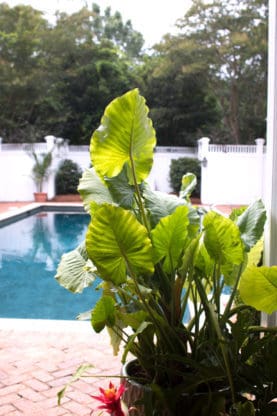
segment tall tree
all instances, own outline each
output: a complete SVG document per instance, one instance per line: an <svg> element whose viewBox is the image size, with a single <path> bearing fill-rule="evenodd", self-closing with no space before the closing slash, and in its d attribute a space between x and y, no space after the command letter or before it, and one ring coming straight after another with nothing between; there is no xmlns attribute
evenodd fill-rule
<svg viewBox="0 0 277 416"><path fill-rule="evenodd" d="M151 114L157 133L158 142L160 145L191 146L196 145L196 140L203 135L207 135L211 130L211 126L217 125L220 118L220 114L216 98L213 92L209 87L207 76L206 63L200 59L200 55L199 50L193 42L181 37L166 36L160 44L155 46L155 54L147 59L143 72L144 84L142 88L151 109Z"/></svg>
<svg viewBox="0 0 277 416"><path fill-rule="evenodd" d="M20 6L13 8L3 4L0 10L0 50L1 54L0 79L1 94L0 99L0 135L7 141L12 142L37 140L47 134L68 138L72 144L88 143L92 131L97 127L105 106L115 97L134 86L135 75L133 68L140 58L143 39L139 33L133 30L130 22L124 23L119 13L112 14L108 8L102 15L99 7L94 4L91 10L84 8L73 14L57 13L55 25L50 26L40 13L30 7Z"/></svg>
<svg viewBox="0 0 277 416"><path fill-rule="evenodd" d="M18 6L11 8L3 2L0 6L0 87L1 92L0 97L0 133L6 140L13 141L19 141L28 135L30 139L34 131L32 127L32 120L35 106L37 102L43 94L41 87L41 82L43 75L40 70L40 55L42 34L47 30L47 23L42 17L41 12L35 10L27 6Z"/></svg>
<svg viewBox="0 0 277 416"><path fill-rule="evenodd" d="M211 83L220 101L224 117L221 132L221 141L225 139L237 143L253 142L253 138L265 135L266 98L267 24L267 0L216 0L208 2L201 0L193 0L191 8L183 19L178 22L184 37L191 40L197 44L201 51L205 51L205 58Z"/></svg>

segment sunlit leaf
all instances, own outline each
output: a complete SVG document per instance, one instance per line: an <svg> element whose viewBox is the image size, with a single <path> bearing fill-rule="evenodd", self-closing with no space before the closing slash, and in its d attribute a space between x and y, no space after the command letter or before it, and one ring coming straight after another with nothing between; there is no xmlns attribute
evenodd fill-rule
<svg viewBox="0 0 277 416"><path fill-rule="evenodd" d="M115 285L125 282L127 277L127 271L130 269L136 272L149 274L153 273L154 269L152 257L152 246L145 227L140 224L132 213L120 207L105 204L97 210L89 226L86 240L86 244L88 255L96 266L99 273L103 279L112 281Z"/></svg>
<svg viewBox="0 0 277 416"><path fill-rule="evenodd" d="M242 275L239 288L241 297L243 301L247 304L256 308L256 309L270 314L277 310L277 266L267 267L266 266L260 267L251 266L246 269Z"/></svg>
<svg viewBox="0 0 277 416"><path fill-rule="evenodd" d="M223 266L226 263L240 264L243 260L244 256L243 244L241 239L239 229L235 223L229 219L215 212L211 211L204 216L203 223L205 231L204 234L204 242L207 250L212 259L213 259Z"/></svg>
<svg viewBox="0 0 277 416"><path fill-rule="evenodd" d="M81 293L84 289L92 284L97 277L95 273L95 268L91 261L88 258L86 250L84 245L80 245L74 250L63 255L60 262L58 266L57 273L55 277L60 285L73 292L77 293Z"/></svg>
<svg viewBox="0 0 277 416"><path fill-rule="evenodd" d="M189 208L185 206L181 206L176 209L174 213L166 217L162 218L156 227L152 232L153 242L156 262L157 262L163 259L163 269L168 273L176 268L184 249L184 245L188 234L188 230L187 228L189 223L188 216Z"/></svg>
<svg viewBox="0 0 277 416"><path fill-rule="evenodd" d="M194 173L186 173L182 178L180 194L180 198L188 199L195 188L197 184L197 179Z"/></svg>
<svg viewBox="0 0 277 416"><path fill-rule="evenodd" d="M101 204L106 202L109 203L113 202L112 198L108 189L96 174L94 169L91 168L84 171L83 175L79 183L78 190L83 200L85 210L90 213L90 206L91 202L96 202L94 203Z"/></svg>
<svg viewBox="0 0 277 416"><path fill-rule="evenodd" d="M101 125L93 134L90 149L92 163L99 175L103 178L107 177L111 178L118 175L126 163L127 169L127 174L130 184L134 184L133 175L133 170L135 171L137 182L140 183L147 178L152 166L153 160L153 149L156 143L155 132L152 126L152 121L147 117L149 109L145 104L145 100L139 93L137 89L135 89L114 100L108 105L101 120Z"/></svg>

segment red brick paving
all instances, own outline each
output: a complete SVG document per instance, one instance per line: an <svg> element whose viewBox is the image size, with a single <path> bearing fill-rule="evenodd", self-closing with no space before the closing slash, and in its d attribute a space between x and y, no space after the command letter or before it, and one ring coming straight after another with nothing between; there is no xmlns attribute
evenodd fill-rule
<svg viewBox="0 0 277 416"><path fill-rule="evenodd" d="M117 383L117 379L111 377L120 374L120 357L113 357L108 337L103 335L95 335L90 327L78 329L78 325L72 330L63 330L59 323L60 330L55 330L56 321L53 321L53 329L41 330L24 329L24 320L22 326L7 330L6 325L0 331L0 416L14 416L18 415L39 416L61 416L66 415L89 416L92 410L96 408L97 403L89 394L97 394L99 386L107 387L110 379ZM72 385L67 391L59 407L57 401L57 393L71 378L77 367L86 362L96 366L89 372L94 376L83 378ZM107 379L98 376L107 375Z"/></svg>

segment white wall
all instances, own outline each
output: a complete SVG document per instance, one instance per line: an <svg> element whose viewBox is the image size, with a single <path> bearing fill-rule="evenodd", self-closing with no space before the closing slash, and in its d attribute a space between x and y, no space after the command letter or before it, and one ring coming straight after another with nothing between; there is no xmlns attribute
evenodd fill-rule
<svg viewBox="0 0 277 416"><path fill-rule="evenodd" d="M10 145L0 144L0 201L33 201L33 194L36 190L35 185L31 177L31 170L33 165L33 161L20 145ZM152 170L148 181L153 188L165 192L171 192L171 188L169 184L169 169L171 159L183 157L197 157L197 149L189 148L162 148L158 147L154 155L154 161ZM53 154L53 162L51 168L51 173L47 181L44 185L44 191L48 193L48 198L51 199L55 196L55 175L58 169L59 164L65 159L70 159L75 162L84 170L91 166L90 161L89 146L69 146L65 145L55 150ZM51 144L41 143L35 145L39 152L45 152L51 148Z"/></svg>
<svg viewBox="0 0 277 416"><path fill-rule="evenodd" d="M203 138L199 140L199 160L205 159L205 164L202 163L201 175L202 179L201 184L201 202L204 204L246 205L263 196L265 162L264 143L264 139L256 139L256 145L246 146L241 145L237 146L233 145L209 145L210 138Z"/></svg>
<svg viewBox="0 0 277 416"><path fill-rule="evenodd" d="M264 195L264 188L265 152L263 139L257 139L255 144L250 146L220 145L212 145L209 138L203 138L198 141L198 150L193 148L173 148L157 147L154 156L153 167L148 180L153 189L165 192L172 192L169 181L169 172L171 160L183 157L197 157L202 162L201 203L206 204L248 204ZM30 174L34 163L20 145L1 145L0 149L0 201L32 201L36 189ZM70 159L75 162L84 170L90 166L89 146L70 146L65 145L55 149L51 173L44 190L48 192L48 199L55 197L55 175L62 160ZM51 143L36 144L36 148L43 153L50 149ZM49 137L53 140L53 136Z"/></svg>

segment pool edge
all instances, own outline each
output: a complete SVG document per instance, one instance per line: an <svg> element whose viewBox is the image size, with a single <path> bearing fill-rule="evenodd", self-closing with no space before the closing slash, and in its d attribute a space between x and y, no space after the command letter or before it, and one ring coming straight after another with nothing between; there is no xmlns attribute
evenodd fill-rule
<svg viewBox="0 0 277 416"><path fill-rule="evenodd" d="M12 211L8 211L0 214L0 228L27 217L34 214L44 211L51 212L51 211L68 212L85 212L82 203L69 203L71 202L65 203L49 202L47 203L31 203Z"/></svg>

